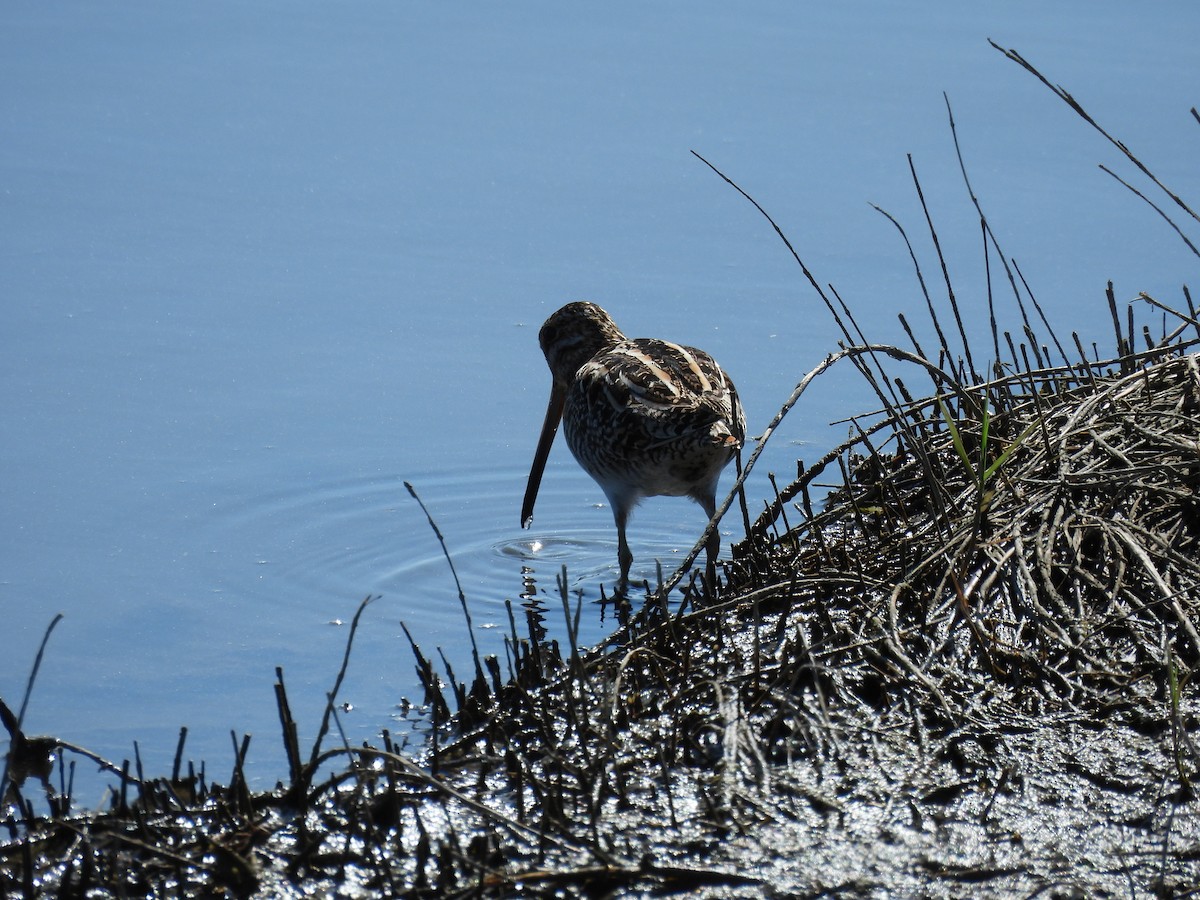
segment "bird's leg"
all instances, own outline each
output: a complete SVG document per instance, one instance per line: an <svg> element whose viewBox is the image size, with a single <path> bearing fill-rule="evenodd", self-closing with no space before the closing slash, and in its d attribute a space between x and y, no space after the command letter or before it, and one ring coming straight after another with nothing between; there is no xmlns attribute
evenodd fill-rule
<svg viewBox="0 0 1200 900"><path fill-rule="evenodd" d="M715 596L716 584L716 563L720 545L720 536L718 528L714 526L706 544L705 590L709 597ZM704 510L710 522L716 513L715 493L711 496L703 496L696 498Z"/></svg>
<svg viewBox="0 0 1200 900"><path fill-rule="evenodd" d="M718 531L714 528L713 532L709 537L706 548L706 563L705 582L706 590L710 597L715 595L716 585L716 562L719 552L720 540Z"/></svg>
<svg viewBox="0 0 1200 900"><path fill-rule="evenodd" d="M618 558L620 569L620 576L617 587L619 593L624 593L628 583L628 576L633 557L626 538L626 524L628 517L628 511L620 504L613 504L614 516L618 533Z"/></svg>

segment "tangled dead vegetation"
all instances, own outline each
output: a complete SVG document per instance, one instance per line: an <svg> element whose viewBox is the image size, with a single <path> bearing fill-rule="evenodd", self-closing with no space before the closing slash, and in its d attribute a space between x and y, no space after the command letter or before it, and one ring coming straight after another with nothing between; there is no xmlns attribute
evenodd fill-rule
<svg viewBox="0 0 1200 900"><path fill-rule="evenodd" d="M735 548L722 592L711 598L671 577L601 646L587 650L574 641L582 599L567 588L511 607L505 659L474 657L474 672L462 680L412 645L432 732L420 755L401 751L385 731L380 747L323 746L336 724L335 685L315 745L302 756L281 672L276 689L290 774L273 792L253 793L242 775L245 741L228 787L182 765L183 739L171 777L147 778L137 762L112 767L120 781L108 810L76 811L68 778L50 757L80 748L20 733L20 715L2 707L11 738L0 824L0 897L132 895L503 897L622 897L674 894L703 897L1191 896L1200 882L1196 673L1200 650L1200 320L1185 289L1182 310L1142 297L1165 314L1159 335L1123 317L1109 288L1117 350L1104 359L1031 324L1041 311L1017 274L1009 279L1025 325L1020 339L993 333L989 367L981 376L966 341L954 351L930 302L937 352L869 344L843 305L831 301L800 264L843 328L846 344L801 381L768 434L819 374L841 361L854 365L877 391L879 410L851 420L855 434L778 491ZM547 604L559 605L568 627L563 645L546 637ZM921 400L895 371L929 379L933 389ZM833 476L833 492L814 503L818 479Z"/></svg>
<svg viewBox="0 0 1200 900"><path fill-rule="evenodd" d="M1093 713L1126 703L1130 692L1175 664L1191 672L1200 662L1196 617L1200 581L1200 357L1175 348L1111 362L1126 374L1083 377L1076 368L1028 372L901 406L893 416L844 445L796 481L754 525L736 568L739 587L754 590L760 607L812 594L811 643L855 648L844 660L873 658L895 688L923 693L952 720L1004 684L1020 692L1032 709L1072 705ZM788 528L783 501L801 493L833 462L843 463L847 478L823 510ZM880 434L898 446L891 454L874 448ZM827 610L844 612L836 622Z"/></svg>

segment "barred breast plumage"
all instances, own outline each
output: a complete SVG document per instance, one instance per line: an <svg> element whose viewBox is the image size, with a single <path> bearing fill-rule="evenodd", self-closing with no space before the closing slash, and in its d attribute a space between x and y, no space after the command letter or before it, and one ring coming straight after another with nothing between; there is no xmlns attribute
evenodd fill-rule
<svg viewBox="0 0 1200 900"><path fill-rule="evenodd" d="M663 495L692 497L712 518L719 475L745 441L745 420L737 392L730 378L706 352L663 340L626 338L605 311L593 303L577 302L564 306L547 319L538 336L553 377L550 402L531 470L522 511L522 526L528 526L547 457L561 419L568 445L582 467L599 483L612 507L618 533L619 587L625 587L632 558L625 535L629 512L643 497ZM708 573L711 584L720 539L715 531L708 545Z"/></svg>

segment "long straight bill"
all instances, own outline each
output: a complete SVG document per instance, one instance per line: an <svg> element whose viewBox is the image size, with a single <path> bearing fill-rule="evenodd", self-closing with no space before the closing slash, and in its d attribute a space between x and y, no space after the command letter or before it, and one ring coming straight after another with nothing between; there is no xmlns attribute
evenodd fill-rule
<svg viewBox="0 0 1200 900"><path fill-rule="evenodd" d="M552 386L549 402L529 476L521 514L521 524L523 528L528 528L532 521L534 507L549 452L554 440L562 417L567 390L556 382Z"/></svg>

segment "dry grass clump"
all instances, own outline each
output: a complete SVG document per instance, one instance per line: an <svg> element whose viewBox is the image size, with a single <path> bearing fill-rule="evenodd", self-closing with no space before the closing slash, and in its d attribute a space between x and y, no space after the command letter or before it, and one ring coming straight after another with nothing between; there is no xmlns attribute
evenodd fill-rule
<svg viewBox="0 0 1200 900"><path fill-rule="evenodd" d="M800 382L766 436L820 374L843 359L856 366L878 393L880 410L851 420L856 433L776 493L735 548L721 593L706 597L692 583L673 595L688 565L658 587L600 648L578 647L579 602L562 576L557 594L511 607L505 659L474 657L474 672L465 680L439 668L411 641L432 731L420 755L401 752L385 731L381 747L325 746L336 725L335 684L314 747L302 756L281 672L275 686L290 774L273 792L252 794L241 775L245 740L228 788L176 763L171 778L149 778L126 761L109 810L77 812L61 768L56 784L47 754L70 745L20 733L20 716L2 707L12 737L0 823L0 897L121 895L286 896L326 892L417 897L828 896L1186 896L1200 881L1200 823L1192 784L1200 770L1192 680L1200 662L1200 323L1186 290L1183 312L1144 297L1169 315L1157 337L1122 318L1109 288L1117 348L1108 360L1061 343L982 219L1022 314L1022 335L994 334L982 375L964 338L954 350L930 298L936 352L874 345L799 263L844 330L846 343ZM548 602L563 609L565 643L547 639ZM931 379L932 390L920 400L896 371ZM822 505L811 499L818 478L832 474L837 482ZM50 811L40 814L32 798L40 784ZM959 324L953 288L946 282L949 311Z"/></svg>
<svg viewBox="0 0 1200 900"><path fill-rule="evenodd" d="M1110 704L1166 665L1168 653L1191 671L1200 663L1196 616L1200 589L1200 360L1181 344L1094 365L1025 372L892 408L887 419L849 441L791 485L755 524L735 566L739 586L756 589L760 604L810 594L844 615L836 625L829 614L814 610L830 631L813 640L854 646L854 655L878 654L893 683L926 692L946 711L966 708L949 695L975 698L1001 681L1058 702ZM845 484L831 494L825 509L789 526L783 499L800 494L835 461L844 467ZM1097 378L1093 370L1112 366L1126 372ZM889 454L875 446L891 441L897 448Z"/></svg>

